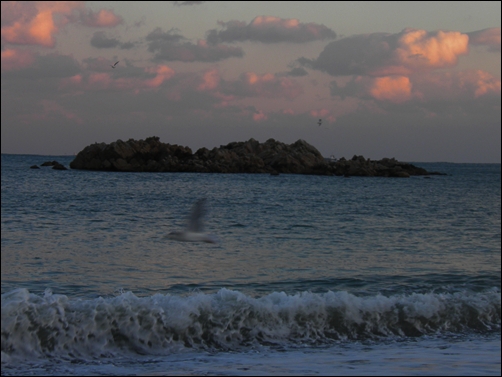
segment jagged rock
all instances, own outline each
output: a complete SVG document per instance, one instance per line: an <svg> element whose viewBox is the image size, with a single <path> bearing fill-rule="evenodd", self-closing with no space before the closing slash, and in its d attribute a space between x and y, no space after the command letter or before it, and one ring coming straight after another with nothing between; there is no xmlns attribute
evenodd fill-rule
<svg viewBox="0 0 502 377"><path fill-rule="evenodd" d="M55 163L57 164L54 164L52 169L59 170L67 170L67 168L63 165L59 163Z"/></svg>
<svg viewBox="0 0 502 377"><path fill-rule="evenodd" d="M253 139L244 142L234 142L209 150L203 147L193 154L191 148L175 145L161 143L158 137L151 137L144 140L135 141L131 139L125 142L120 140L107 144L93 144L83 149L70 164L71 169L80 169L116 171L199 172L239 173L272 173L317 174L332 174L331 170L318 150L303 140L299 140L293 144L289 145L270 139L263 144Z"/></svg>
<svg viewBox="0 0 502 377"><path fill-rule="evenodd" d="M424 169L411 164L397 161L395 158L386 158L376 161L366 159L362 156L354 156L351 160L347 160L344 158L334 161L328 160L328 162L335 175L346 176L371 176L390 177L407 178L416 175L445 175L444 173L434 172L429 172Z"/></svg>
<svg viewBox="0 0 502 377"><path fill-rule="evenodd" d="M52 166L53 169L58 170L66 170L68 169L58 162L54 160L55 161L47 161L40 165L43 166ZM37 169L39 167L35 165L34 165L35 167L32 166L31 168Z"/></svg>
<svg viewBox="0 0 502 377"><path fill-rule="evenodd" d="M57 161L47 161L43 163L42 162L41 166L53 166L59 164Z"/></svg>
<svg viewBox="0 0 502 377"><path fill-rule="evenodd" d="M421 168L392 159L385 158L379 161L372 161L361 156L354 156L350 161L343 158L336 161L331 159L325 160L317 149L303 140L299 140L292 144L288 145L270 138L263 144L254 139L243 142L232 142L214 149L201 148L193 154L191 148L159 142L158 136L137 141L132 139L126 141L118 140L109 144L97 143L85 147L70 164L71 169L138 172L194 172L217 173L259 173L278 174L282 173L327 175L405 177L431 174Z"/></svg>

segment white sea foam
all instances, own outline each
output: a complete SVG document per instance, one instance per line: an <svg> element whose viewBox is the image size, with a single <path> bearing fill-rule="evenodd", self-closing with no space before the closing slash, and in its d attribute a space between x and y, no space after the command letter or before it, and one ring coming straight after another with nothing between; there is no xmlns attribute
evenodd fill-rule
<svg viewBox="0 0 502 377"><path fill-rule="evenodd" d="M320 293L303 292L292 296L278 291L256 299L237 291L222 289L213 294L198 293L186 296L156 294L149 297L138 297L129 291L115 297L91 299L73 299L46 291L42 297L23 289L18 289L2 295L2 363L12 359L54 356L75 358L102 357L132 352L145 355L167 355L182 349L244 350L262 346L293 346L301 344L328 344L334 341L345 340L384 339L456 332L500 330L500 291L495 289L481 293L463 292L359 297L343 291Z"/></svg>

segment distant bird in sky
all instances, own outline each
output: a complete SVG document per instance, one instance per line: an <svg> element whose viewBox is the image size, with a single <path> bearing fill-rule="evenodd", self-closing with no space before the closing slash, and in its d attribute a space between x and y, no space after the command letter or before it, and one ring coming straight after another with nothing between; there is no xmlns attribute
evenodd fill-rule
<svg viewBox="0 0 502 377"><path fill-rule="evenodd" d="M168 238L174 240L178 241L193 242L198 242L217 243L218 239L212 235L203 233L203 227L202 218L205 213L205 203L206 199L204 198L198 200L194 205L191 212L189 217L187 226L185 230L181 232L172 232L167 235Z"/></svg>
<svg viewBox="0 0 502 377"><path fill-rule="evenodd" d="M118 60L114 65L109 65L113 68L117 67L116 66L119 62Z"/></svg>
<svg viewBox="0 0 502 377"><path fill-rule="evenodd" d="M318 126L321 126L322 123L322 119L319 119L318 124Z"/></svg>

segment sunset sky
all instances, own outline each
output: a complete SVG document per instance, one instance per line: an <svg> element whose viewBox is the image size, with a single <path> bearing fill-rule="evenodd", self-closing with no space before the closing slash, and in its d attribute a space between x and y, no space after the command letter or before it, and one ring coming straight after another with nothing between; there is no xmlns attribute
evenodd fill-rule
<svg viewBox="0 0 502 377"><path fill-rule="evenodd" d="M162 142L189 146L194 152L201 147L213 148L234 141L244 141L252 137L263 143L270 138L289 143L302 139L315 146L323 155L349 158L356 154L371 158L394 157L401 161L501 162L501 2L208 2L13 2L1 1L1 152L6 153L57 155L73 155L91 143L159 136Z"/></svg>

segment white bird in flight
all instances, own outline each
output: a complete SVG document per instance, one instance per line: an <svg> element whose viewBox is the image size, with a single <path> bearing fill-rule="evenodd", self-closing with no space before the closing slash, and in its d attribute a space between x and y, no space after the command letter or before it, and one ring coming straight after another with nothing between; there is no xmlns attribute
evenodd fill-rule
<svg viewBox="0 0 502 377"><path fill-rule="evenodd" d="M109 65L113 68L117 67L116 66L119 62L118 60L114 65Z"/></svg>
<svg viewBox="0 0 502 377"><path fill-rule="evenodd" d="M172 240L190 242L198 242L217 243L218 239L213 235L203 233L203 227L202 218L205 213L205 203L206 199L204 198L197 201L194 205L191 212L189 217L187 226L185 230L181 232L173 232L169 233L167 237Z"/></svg>

